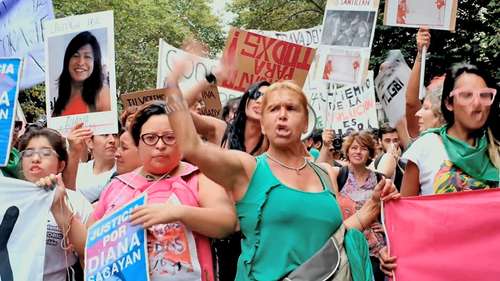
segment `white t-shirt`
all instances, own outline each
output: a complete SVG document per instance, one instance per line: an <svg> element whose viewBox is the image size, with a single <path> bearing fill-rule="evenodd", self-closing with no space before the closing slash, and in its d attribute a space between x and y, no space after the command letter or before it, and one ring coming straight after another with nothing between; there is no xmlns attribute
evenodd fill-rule
<svg viewBox="0 0 500 281"><path fill-rule="evenodd" d="M67 252L67 264L64 251L61 246L61 242L63 235L62 231L60 230L54 217L50 211L47 225L46 244L44 267L44 281L66 281L66 268L76 263L77 261L77 255L72 251ZM76 214L80 218L82 223L85 223L93 211L93 209L91 205L81 193L70 190L66 190L71 205Z"/></svg>
<svg viewBox="0 0 500 281"><path fill-rule="evenodd" d="M444 162L449 159L445 148L439 135L434 133L427 133L414 141L402 156L403 159L411 161L416 164L419 170L419 178L421 191L421 195L425 195L434 194L434 181Z"/></svg>
<svg viewBox="0 0 500 281"><path fill-rule="evenodd" d="M112 174L115 172L116 168L115 165L111 170L95 175L93 171L94 160L87 161L89 162L79 164L78 169L76 182L76 186L77 190L81 192L90 203L94 202L98 200L102 191L108 182Z"/></svg>

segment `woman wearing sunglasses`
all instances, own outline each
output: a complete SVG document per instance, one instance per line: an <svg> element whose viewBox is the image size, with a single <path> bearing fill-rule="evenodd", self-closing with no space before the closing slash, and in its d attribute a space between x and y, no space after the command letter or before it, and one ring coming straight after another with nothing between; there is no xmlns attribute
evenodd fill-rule
<svg viewBox="0 0 500 281"><path fill-rule="evenodd" d="M209 281L214 280L212 259L209 238L218 238L226 236L234 230L236 223L235 210L224 189L200 173L197 167L182 161L182 154L170 125L165 104L161 101L144 105L136 114L129 128L134 142L137 147L142 166L131 172L115 177L102 193L94 212L89 220L88 226L114 211L141 194L146 193L148 205L135 209L131 218L132 223L142 225L147 229L148 243L149 273L152 281L169 280L196 280ZM86 232L81 230L77 247L82 251ZM77 229L82 227L78 222L66 221L72 228Z"/></svg>
<svg viewBox="0 0 500 281"><path fill-rule="evenodd" d="M59 204L64 198L63 193L59 192L55 196L48 219L47 226L44 274L43 280L48 281L55 281L66 280L66 274L69 266L73 265L77 262L78 256L68 245L75 242L75 240L80 234L76 228L68 230L67 225L67 221L77 221L81 224L86 222L93 210L89 202L78 192L68 190L66 193L71 207L71 211L68 206ZM39 129L31 129L21 137L19 145L21 152L21 165L24 178L28 181L45 186L51 186L56 182L63 185L60 173L65 169L68 157L65 139L57 132L53 130L45 128ZM68 233L68 239L63 243L63 233ZM65 249L62 247L69 247Z"/></svg>
<svg viewBox="0 0 500 281"><path fill-rule="evenodd" d="M498 131L498 123L499 101L494 81L475 66L467 64L458 64L447 70L444 82L441 109L447 124L439 128L429 130L412 144L403 156L408 162L403 180L401 195L406 196L414 196L420 194L437 194L499 187L500 175L499 164L489 152L489 146L498 156L498 134L494 137L492 131ZM381 266L386 274L391 275L391 270L395 269L395 258L387 256L387 249L382 249L381 254Z"/></svg>

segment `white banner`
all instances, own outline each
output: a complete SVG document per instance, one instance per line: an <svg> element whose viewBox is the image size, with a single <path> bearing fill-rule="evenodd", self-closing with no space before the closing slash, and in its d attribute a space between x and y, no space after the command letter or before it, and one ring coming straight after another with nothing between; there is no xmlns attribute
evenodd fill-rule
<svg viewBox="0 0 500 281"><path fill-rule="evenodd" d="M159 56L158 62L157 79L156 88L163 88L165 79L171 73L175 59L184 59L188 58L188 53L182 50L168 44L164 40L160 39ZM213 70L217 65L219 61L207 58L199 57L189 53L189 56L194 57L192 61L192 67L185 73L179 85L182 91L190 90L197 82L205 79L206 74ZM236 97L240 97L243 93L241 92L221 87L218 87L221 102L222 106L226 104L228 100Z"/></svg>
<svg viewBox="0 0 500 281"><path fill-rule="evenodd" d="M51 204L53 200L54 192L48 192L28 182L5 177L0 177L0 280L31 281L42 281L43 278L46 241L47 222Z"/></svg>
<svg viewBox="0 0 500 281"><path fill-rule="evenodd" d="M406 91L407 84L410 76L411 70L406 63L404 58L400 50L391 50L386 60L381 64L379 72L374 81L378 98L382 105L388 119L391 127L395 127L397 122L405 115Z"/></svg>
<svg viewBox="0 0 500 281"><path fill-rule="evenodd" d="M322 26L321 25L310 28L286 31L282 32L278 31L256 30L248 30L248 31L263 35L268 37L275 38L285 41L301 45L306 47L317 48L320 43Z"/></svg>
<svg viewBox="0 0 500 281"><path fill-rule="evenodd" d="M378 128L378 123L375 98L375 90L373 80L373 72L369 71L367 79L359 86L344 86L340 88L330 88L326 97L322 96L327 100L326 106L322 105L324 112L322 113L327 128L334 129L337 134L343 134L351 130L358 131L374 128Z"/></svg>

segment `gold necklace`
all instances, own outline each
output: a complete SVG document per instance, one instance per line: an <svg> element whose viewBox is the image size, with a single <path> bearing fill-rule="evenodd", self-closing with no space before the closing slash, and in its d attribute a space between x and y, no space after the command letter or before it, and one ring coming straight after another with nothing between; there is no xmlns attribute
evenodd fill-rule
<svg viewBox="0 0 500 281"><path fill-rule="evenodd" d="M306 167L308 161L304 156L304 163L300 166L296 168L294 167L289 166L282 162L278 160L273 157L268 153L267 154L268 158L274 162L287 169L296 171L296 172L298 175L300 171Z"/></svg>

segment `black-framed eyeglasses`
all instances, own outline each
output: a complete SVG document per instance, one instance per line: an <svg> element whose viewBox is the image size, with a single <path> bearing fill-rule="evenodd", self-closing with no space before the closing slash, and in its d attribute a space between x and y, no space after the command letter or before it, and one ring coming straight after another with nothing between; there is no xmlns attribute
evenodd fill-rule
<svg viewBox="0 0 500 281"><path fill-rule="evenodd" d="M173 145L176 143L176 139L174 134L173 133L169 133L162 135L158 135L154 133L148 133L141 135L141 139L145 144L150 146L154 146L158 143L159 139L163 139L162 140L165 145Z"/></svg>
<svg viewBox="0 0 500 281"><path fill-rule="evenodd" d="M56 151L55 151L51 148L45 147L47 148L33 149L31 148L23 150L20 154L22 158L32 158L35 154L39 156L41 158L48 158L53 155L59 156Z"/></svg>
<svg viewBox="0 0 500 281"><path fill-rule="evenodd" d="M249 99L257 100L259 98L265 94L258 90L255 91L249 93Z"/></svg>

